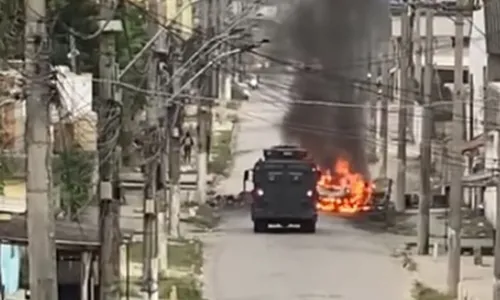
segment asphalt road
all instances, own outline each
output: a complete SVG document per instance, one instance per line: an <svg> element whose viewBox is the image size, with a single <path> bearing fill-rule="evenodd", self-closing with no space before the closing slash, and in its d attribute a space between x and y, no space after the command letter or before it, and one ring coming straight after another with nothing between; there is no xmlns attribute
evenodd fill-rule
<svg viewBox="0 0 500 300"><path fill-rule="evenodd" d="M294 232L277 232L266 234L254 234L248 211L227 213L220 231L206 237L206 253L204 297L210 300L254 300L333 299L360 300L373 299L396 300L408 299L411 280L407 271L403 270L400 261L390 257L391 243L386 235L380 235L354 228L347 220L330 216L320 216L317 233L313 235L302 234ZM263 87L254 92L251 101L244 104L241 110L241 120L237 144L237 155L232 176L220 188L227 193L237 193L241 190L242 174L245 169L251 168L256 159L261 155L262 148L281 142L278 125L285 109L279 102L287 100L285 90Z"/></svg>

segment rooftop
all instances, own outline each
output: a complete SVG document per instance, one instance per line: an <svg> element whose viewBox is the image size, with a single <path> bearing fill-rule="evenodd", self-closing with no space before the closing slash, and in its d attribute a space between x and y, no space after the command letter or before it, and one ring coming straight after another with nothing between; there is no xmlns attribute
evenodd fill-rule
<svg viewBox="0 0 500 300"><path fill-rule="evenodd" d="M56 220L55 229L55 235L56 243L58 248L71 248L75 249L82 248L86 248L92 250L96 250L100 247L99 236L99 228L96 226L64 220ZM7 218L0 218L0 240L11 243L20 244L28 244L27 233L27 228L26 215L11 215ZM131 239L132 233L130 232L122 233L122 241L125 243Z"/></svg>

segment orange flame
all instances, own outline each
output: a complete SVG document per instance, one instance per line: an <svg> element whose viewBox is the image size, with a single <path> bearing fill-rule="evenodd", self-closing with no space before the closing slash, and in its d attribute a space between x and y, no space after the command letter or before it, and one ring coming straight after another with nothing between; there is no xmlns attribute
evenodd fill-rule
<svg viewBox="0 0 500 300"><path fill-rule="evenodd" d="M335 164L333 170L324 170L317 184L317 187L320 197L318 204L318 209L322 211L346 213L353 213L370 210L371 206L371 198L373 190L373 186L371 182L365 180L361 174L353 172L348 161L344 159L338 159Z"/></svg>

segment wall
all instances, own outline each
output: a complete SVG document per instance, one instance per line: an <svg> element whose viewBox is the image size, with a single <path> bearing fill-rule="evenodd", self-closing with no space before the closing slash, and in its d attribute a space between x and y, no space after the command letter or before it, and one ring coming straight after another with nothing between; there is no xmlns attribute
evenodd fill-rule
<svg viewBox="0 0 500 300"><path fill-rule="evenodd" d="M488 137L485 148L485 155L486 163L485 165L486 169L499 168L500 164L498 160L498 155L497 151L498 145L498 140L500 136L499 131L491 131L488 135ZM485 192L484 199L484 204L485 214L487 219L491 224L495 224L496 216L496 193L497 195L496 187L488 187Z"/></svg>
<svg viewBox="0 0 500 300"><path fill-rule="evenodd" d="M167 22L175 20L178 25L176 28L180 31L182 38L186 40L190 38L193 32L193 23L194 19L193 10L193 5L189 5L186 7L185 6L193 0L167 0L166 4L166 8ZM179 10L184 7L185 7L182 11Z"/></svg>
<svg viewBox="0 0 500 300"><path fill-rule="evenodd" d="M58 72L57 79L57 87L64 107L62 119L66 122L73 122L75 125L75 132L77 132L75 138L85 150L92 151L96 148L95 144L97 115L92 111L92 74L89 73L77 74L70 72L69 68L65 66L59 66L55 68ZM14 137L14 144L9 150L19 153L24 152L24 139L26 115L25 102L19 101L7 107L7 112L2 109L3 115L2 122L9 130L9 136ZM59 122L59 113L54 109L50 112L54 122ZM6 100L3 96L1 100Z"/></svg>
<svg viewBox="0 0 500 300"><path fill-rule="evenodd" d="M447 16L434 16L434 36L454 36L455 32L454 19ZM401 36L401 20L400 16L392 16L392 36ZM470 18L465 18L470 20L465 22L464 27L464 36L469 36L471 32L472 23ZM420 18L421 33L425 35L425 15Z"/></svg>
<svg viewBox="0 0 500 300"><path fill-rule="evenodd" d="M484 131L483 123L484 117L484 106L482 100L484 96L484 69L487 63L486 44L484 33L485 29L484 8L473 12L473 22L474 26L472 27L469 51L469 69L473 77L473 84L474 90L473 94L474 104L473 114L474 122L474 127L473 136L476 136Z"/></svg>

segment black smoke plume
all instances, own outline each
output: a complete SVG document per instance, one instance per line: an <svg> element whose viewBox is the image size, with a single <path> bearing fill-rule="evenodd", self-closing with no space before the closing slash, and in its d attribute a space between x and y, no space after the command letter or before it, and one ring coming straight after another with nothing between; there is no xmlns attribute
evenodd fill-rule
<svg viewBox="0 0 500 300"><path fill-rule="evenodd" d="M367 43L373 35L374 29L379 22L381 15L376 13L382 6L379 0L312 0L300 2L293 7L287 18L280 26L278 36L285 41L286 49L280 49L280 54L302 65L311 66L312 70L301 70L296 72L290 92L292 100L352 104L363 104L367 98L367 92L355 87L355 78L364 82L369 69L367 56L370 51ZM281 129L285 138L297 142L311 153L316 162L325 168L331 168L337 157L344 157L349 160L355 170L369 177L366 152L367 140L366 141L367 129L364 109L349 107L336 107L325 105L301 104L290 104Z"/></svg>

